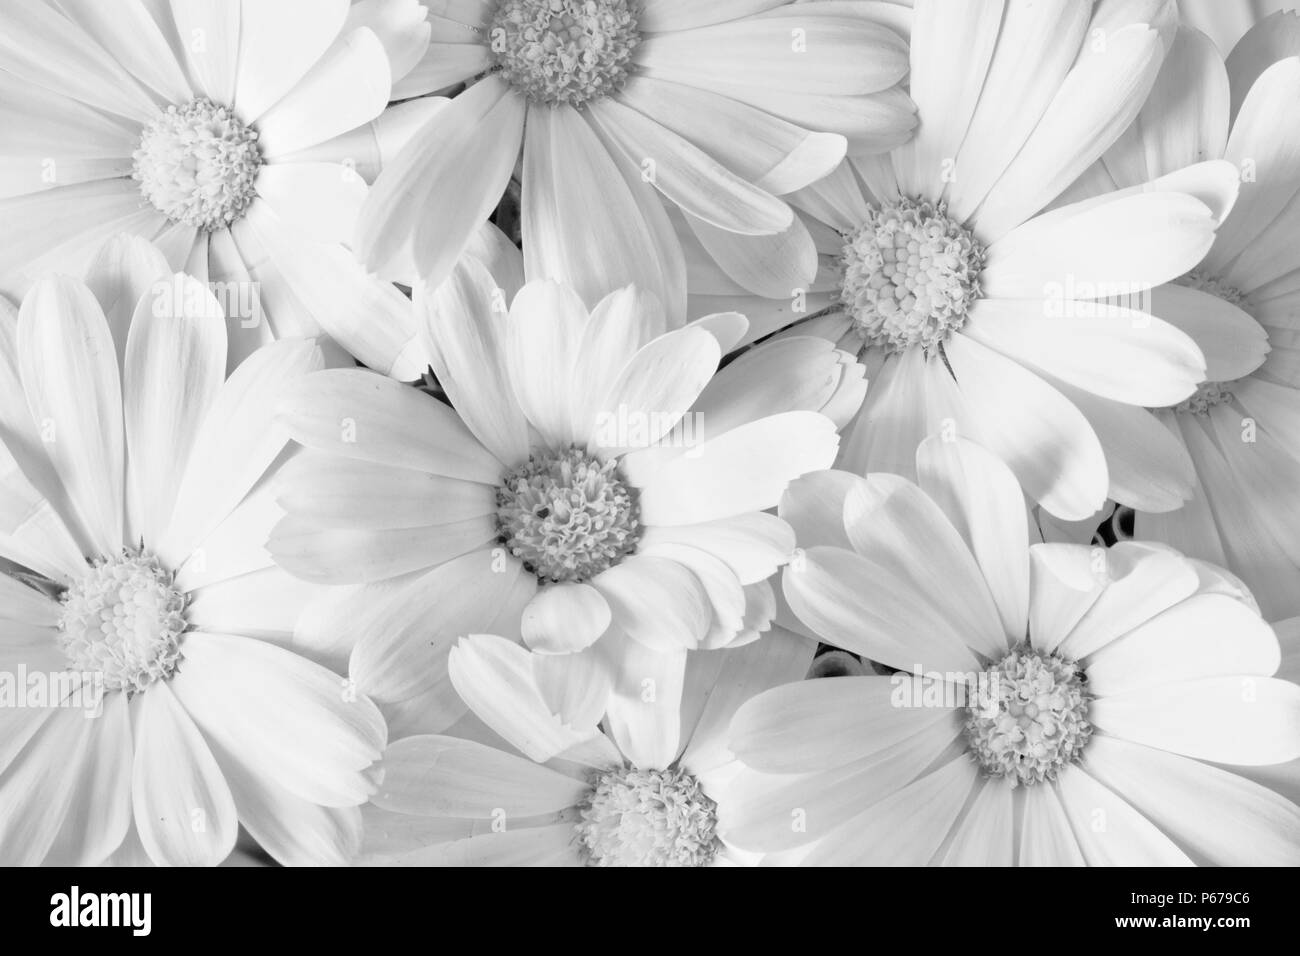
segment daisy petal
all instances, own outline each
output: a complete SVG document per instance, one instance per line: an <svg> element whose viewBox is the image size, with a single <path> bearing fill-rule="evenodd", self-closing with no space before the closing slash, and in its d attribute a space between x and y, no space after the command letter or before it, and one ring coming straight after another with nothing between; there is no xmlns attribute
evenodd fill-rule
<svg viewBox="0 0 1300 956"><path fill-rule="evenodd" d="M1014 810L1013 791L998 780L985 781L968 811L955 830L952 842L943 856L943 866L1007 867L1013 865L1014 831Z"/></svg>
<svg viewBox="0 0 1300 956"><path fill-rule="evenodd" d="M1276 764L1300 758L1300 686L1257 675L1203 678L1148 687L1095 700L1090 704L1089 719L1095 726L1110 735L1202 760L1247 765Z"/></svg>
<svg viewBox="0 0 1300 956"><path fill-rule="evenodd" d="M1190 596L1198 589L1199 580L1195 570L1187 560L1173 552L1138 542L1124 541L1105 551L1088 551L1095 582L1105 586L1086 612L1059 645L1060 654L1077 660L1094 653L1119 637Z"/></svg>
<svg viewBox="0 0 1300 956"><path fill-rule="evenodd" d="M703 329L686 327L664 335L645 345L632 356L597 406L594 428L588 441L588 451L617 455L638 448L649 447L669 437L709 382L721 358L721 351L715 338ZM617 426L629 416L644 416L645 426L636 434L621 436Z"/></svg>
<svg viewBox="0 0 1300 956"><path fill-rule="evenodd" d="M895 475L877 474L849 490L844 503L844 524L854 551L875 565L887 567L909 585L912 595L934 595L930 602L934 611L947 619L946 633L963 634L968 646L987 657L1003 656L1008 647L1008 637L1019 638L1019 633L1008 635L1002 630L999 612L978 565L961 536L938 507L917 485ZM914 548L917 539L928 542L924 558Z"/></svg>
<svg viewBox="0 0 1300 956"><path fill-rule="evenodd" d="M1088 866L1192 866L1192 862L1176 844L1146 817L1089 775L1082 767L1070 769L1060 775L1057 792L1066 815L1074 823L1073 830Z"/></svg>
<svg viewBox="0 0 1300 956"><path fill-rule="evenodd" d="M522 632L525 642L532 650L545 654L567 654L583 650L601 637L609 626L611 619L611 609L598 589L584 583L561 583L542 588L525 609L522 619Z"/></svg>
<svg viewBox="0 0 1300 956"><path fill-rule="evenodd" d="M158 285L141 299L130 327L126 350L124 374L125 433L131 452L127 474L128 517L132 531L127 540L153 542L162 538L194 440L226 376L226 342L223 310L204 284L178 273L170 282Z"/></svg>
<svg viewBox="0 0 1300 956"><path fill-rule="evenodd" d="M584 436L575 436L570 405L570 394L576 349L589 318L587 310L571 286L555 281L537 281L524 286L511 305L506 333L507 360L515 395L526 416L552 449L563 448Z"/></svg>
<svg viewBox="0 0 1300 956"><path fill-rule="evenodd" d="M524 818L559 812L579 803L587 787L585 783L520 757L468 740L433 735L412 737L393 743L383 755L383 782L372 802L382 809L413 814L491 819L504 810L508 819Z"/></svg>
<svg viewBox="0 0 1300 956"><path fill-rule="evenodd" d="M88 32L48 4L6 6L0 13L0 53L7 72L15 74L30 83L139 123L145 123L155 118L159 111L149 96ZM67 68L68 63L76 63L75 69Z"/></svg>
<svg viewBox="0 0 1300 956"><path fill-rule="evenodd" d="M764 235L782 231L791 224L793 213L784 202L736 175L683 138L614 98L593 101L589 108L592 118L618 145L629 160L649 171L650 181L664 196L687 212L718 228L746 235Z"/></svg>
<svg viewBox="0 0 1300 956"><path fill-rule="evenodd" d="M587 119L569 107L530 110L524 152L522 211L526 270L530 276L560 278L573 282L585 302L595 302L629 283L654 293L675 324L686 317L686 269L683 255L658 193L643 177L639 166L628 163L615 146L606 144Z"/></svg>
<svg viewBox="0 0 1300 956"><path fill-rule="evenodd" d="M500 481L502 467L475 439L452 409L430 396L380 375L360 369L330 369L293 381L284 390L280 413L291 437L305 446L359 460L401 467L494 486Z"/></svg>
<svg viewBox="0 0 1300 956"><path fill-rule="evenodd" d="M1293 56L1272 65L1260 75L1246 96L1232 126L1224 158L1239 168L1246 162L1254 172L1254 183L1242 192L1232 214L1220 229L1214 247L1202 265L1210 274L1223 275L1232 261L1254 241L1288 204L1300 188L1300 178L1295 175L1300 148L1300 123L1280 106L1300 96L1300 60Z"/></svg>
<svg viewBox="0 0 1300 956"><path fill-rule="evenodd" d="M506 344L508 333L505 303L497 300L499 285L484 265L476 259L466 258L455 267L450 278L430 293L424 285L417 293L417 307L423 307L426 333L431 345L431 364L439 382L468 427L500 461L514 465L528 459L528 422L514 397L508 372Z"/></svg>
<svg viewBox="0 0 1300 956"><path fill-rule="evenodd" d="M328 140L373 120L381 114L389 99L391 88L390 66L382 44L372 31L361 27L339 39L289 91L258 119L259 142L265 155L273 160Z"/></svg>
<svg viewBox="0 0 1300 956"><path fill-rule="evenodd" d="M981 277L981 289L988 299L1027 299L1040 313L1053 304L1053 299L1065 298L1065 308L1083 308L1079 300L1133 294L1178 277L1196 265L1215 243L1216 221L1209 207L1197 197L1172 191L1138 192L1101 203L1083 202L1064 208L1015 230L990 246L986 265ZM1089 313L1074 313L1077 317L1092 318Z"/></svg>
<svg viewBox="0 0 1300 956"><path fill-rule="evenodd" d="M135 78L173 104L186 102L193 97L193 92L156 19L142 0L125 0L110 7L92 0L70 0L59 7L72 20L81 26Z"/></svg>
<svg viewBox="0 0 1300 956"><path fill-rule="evenodd" d="M291 0L269 4L248 0L240 2L240 27L238 64L234 86L234 103L245 123L255 122L288 93L321 58L340 33L349 12L349 4L344 0Z"/></svg>
<svg viewBox="0 0 1300 956"><path fill-rule="evenodd" d="M115 348L104 315L88 289L80 282L63 276L41 280L26 297L19 314L18 349L23 386L33 418L53 438L45 447L94 545L103 556L118 553L124 542L124 447L121 386Z"/></svg>
<svg viewBox="0 0 1300 956"><path fill-rule="evenodd" d="M1221 866L1294 866L1300 863L1300 808L1277 794L1235 774L1199 762L1109 736L1095 735L1090 741L1081 764L1088 774L1122 797L1180 845L1198 863Z"/></svg>
<svg viewBox="0 0 1300 956"><path fill-rule="evenodd" d="M608 407L604 400L629 362L638 351L667 332L667 318L661 303L647 289L628 286L610 293L597 304L585 326L577 349L570 403L575 435L588 435L595 426L597 416Z"/></svg>
<svg viewBox="0 0 1300 956"><path fill-rule="evenodd" d="M1073 835L1069 818L1054 788L1047 786L1034 786L1026 789L1020 838L1019 866L1084 866L1085 862L1082 852Z"/></svg>
<svg viewBox="0 0 1300 956"><path fill-rule="evenodd" d="M482 608L514 608L514 592L524 574L519 564L512 563L498 571L491 552L478 551L454 559L423 574L412 577L384 589L358 592L358 600L344 606L354 614L352 628L355 638L348 669L361 691L385 704L401 703L444 683L447 670L447 654L454 641L486 620Z"/></svg>
<svg viewBox="0 0 1300 956"><path fill-rule="evenodd" d="M1092 655L1086 667L1090 692L1104 698L1161 684L1228 675L1249 675L1270 676L1277 671L1281 659L1277 639L1268 624L1252 609L1234 599L1219 594L1198 594L1168 609ZM1232 635L1231 641L1223 641L1224 634Z"/></svg>
<svg viewBox="0 0 1300 956"><path fill-rule="evenodd" d="M1074 67L1067 74L1030 137L985 198L974 221L978 232L992 240L1001 237L1045 206L1081 174L1133 121L1155 81L1164 53L1160 34L1145 23L1133 23L1106 33L1106 42L1102 46L1086 45Z"/></svg>
<svg viewBox="0 0 1300 956"><path fill-rule="evenodd" d="M608 702L607 718L610 734L628 760L638 769L664 769L674 762L682 747L680 716L687 652L682 649L654 649L621 635L610 635L595 648L614 679Z"/></svg>
<svg viewBox="0 0 1300 956"><path fill-rule="evenodd" d="M941 741L937 738L927 759L934 759L959 728L954 708L897 705L894 692L897 685L892 678L872 676L829 678L783 684L754 697L739 707L729 726L728 747L747 767L766 773L781 774L814 772L836 767L846 767L858 760L889 752L897 745L933 728L940 728Z"/></svg>
<svg viewBox="0 0 1300 956"><path fill-rule="evenodd" d="M662 468L640 491L641 520L648 525L677 526L730 517L749 511L763 511L777 504L789 482L808 472L831 467L839 440L832 421L816 412L786 412L740 426L696 446Z"/></svg>
<svg viewBox="0 0 1300 956"><path fill-rule="evenodd" d="M267 410L274 409L285 386L321 365L323 356L312 342L284 341L260 349L239 366L217 393L198 432L177 491L173 519L154 551L170 566L179 567L193 549L233 510L284 448L288 435L271 421Z"/></svg>
<svg viewBox="0 0 1300 956"><path fill-rule="evenodd" d="M388 276L406 254L409 241L421 221L437 223L438 236L429 235L422 251L417 243L416 260L422 279L435 286L446 278L473 233L499 201L516 162L523 131L524 103L497 77L489 76L439 110L411 139L373 185L361 215L355 247L359 258L372 271Z"/></svg>
<svg viewBox="0 0 1300 956"><path fill-rule="evenodd" d="M152 860L161 865L210 866L222 862L234 847L238 827L237 812L228 786L202 735L169 686L161 681L135 700L136 749L132 793L135 821L140 840Z"/></svg>
<svg viewBox="0 0 1300 956"><path fill-rule="evenodd" d="M868 812L854 819L848 830L833 831L802 863L807 866L870 865L877 866L922 866L929 862L943 843L979 780L974 762L955 758L942 768L923 776L870 808Z"/></svg>
<svg viewBox="0 0 1300 956"><path fill-rule="evenodd" d="M974 306L962 334L1016 361L1093 394L1127 404L1148 407L1168 407L1186 399L1205 377L1205 360L1198 345L1178 327L1143 313L1093 302L1068 302L1069 315L1059 317L1045 316L1042 301L982 300Z"/></svg>
<svg viewBox="0 0 1300 956"><path fill-rule="evenodd" d="M852 95L873 93L891 87L907 73L907 47L899 36L877 22L851 15L800 17L797 12L781 10L783 14L749 18L643 38L634 56L644 75L710 89L720 75L737 85L771 87L799 94ZM806 48L800 49L790 41L794 30L806 39Z"/></svg>
<svg viewBox="0 0 1300 956"><path fill-rule="evenodd" d="M697 647L708 631L712 615L707 593L693 573L678 562L663 558L639 555L634 555L597 576L591 583L607 602L615 624L632 639L658 651L669 653Z"/></svg>
<svg viewBox="0 0 1300 956"><path fill-rule="evenodd" d="M806 131L763 110L697 87L633 76L618 94L622 102L688 140L740 176L773 195L783 196L816 182L836 168L844 157L848 144L842 135Z"/></svg>
<svg viewBox="0 0 1300 956"><path fill-rule="evenodd" d="M976 444L963 440L948 443L933 437L923 442L917 452L917 466L920 486L941 509L969 547L995 601L1005 634L1015 644L1027 634L1029 595L1028 521L1022 492L1006 465Z"/></svg>
<svg viewBox="0 0 1300 956"><path fill-rule="evenodd" d="M367 772L385 745L385 725L377 707L364 695L346 693L346 682L321 666L291 652L262 641L241 637L192 632L185 637L185 664L171 683L177 697L203 732L227 753L239 755L242 765L302 798L324 806L344 807L361 805L369 798L372 788ZM248 690L237 697L222 692L237 682Z"/></svg>
<svg viewBox="0 0 1300 956"><path fill-rule="evenodd" d="M1103 503L1108 485L1107 467L1100 443L1082 413L1042 379L962 334L955 334L943 345L963 398L981 429L982 443L1006 462L1029 495L1058 517L1074 519L1091 516Z"/></svg>
<svg viewBox="0 0 1300 956"><path fill-rule="evenodd" d="M531 656L523 647L499 637L487 635L469 635L452 648L449 659L449 672L456 689L474 713L508 742L533 761L544 762L581 745L592 737L591 733L580 733L566 726L551 711L540 695L533 680Z"/></svg>

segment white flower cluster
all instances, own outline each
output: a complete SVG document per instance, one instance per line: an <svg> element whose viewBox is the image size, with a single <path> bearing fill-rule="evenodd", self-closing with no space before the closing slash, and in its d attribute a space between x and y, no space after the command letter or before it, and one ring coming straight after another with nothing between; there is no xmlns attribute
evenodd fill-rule
<svg viewBox="0 0 1300 956"><path fill-rule="evenodd" d="M1243 1L1149 0L359 0L24 2L0 3L0 865L211 865L250 859L293 865L1300 865L1300 34L1300 18Z"/></svg>

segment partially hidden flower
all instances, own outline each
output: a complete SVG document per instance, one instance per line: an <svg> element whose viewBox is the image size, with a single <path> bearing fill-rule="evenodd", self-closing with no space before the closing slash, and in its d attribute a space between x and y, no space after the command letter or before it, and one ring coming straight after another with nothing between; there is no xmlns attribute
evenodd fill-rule
<svg viewBox="0 0 1300 956"><path fill-rule="evenodd" d="M475 635L451 650L451 677L476 719L475 734L465 736L419 735L392 742L384 754L382 785L366 810L365 863L376 864L503 866L706 866L750 864L757 858L730 846L718 826L729 800L729 784L738 769L723 740L732 714L751 695L802 677L813 654L812 643L781 630L739 649L691 652L683 688L660 695L644 675L656 669L644 650L630 650L619 692L633 702L632 719L611 721L603 728L565 726L552 714L533 683L528 654L516 644L497 636Z"/></svg>
<svg viewBox="0 0 1300 956"><path fill-rule="evenodd" d="M8 225L0 247L0 293L18 297L45 271L80 274L107 236L128 233L156 242L172 268L211 283L230 320L230 367L273 338L317 335L326 330L361 359L379 366L386 359L367 336L371 323L398 330L414 322L402 293L365 272L347 248L370 181L416 127L445 101L433 97L386 110L395 78L416 65L430 35L424 8L412 0L276 0L264 3L186 0L157 4L131 0L111 4L77 0L64 4L9 4L0 13L0 215Z"/></svg>
<svg viewBox="0 0 1300 956"><path fill-rule="evenodd" d="M1191 495L1192 478L1143 441L1161 431L1145 408L1187 400L1206 375L1205 358L1186 331L1149 313L1147 291L1189 271L1203 258L1237 193L1237 171L1226 162L1208 162L1123 190L1042 212L1126 130L1152 89L1173 30L1171 3L1019 4L918 0L912 31L910 91L925 119L914 139L877 158L853 156L829 176L787 197L815 239L822 264L815 280L797 296L748 296L702 254L692 254L692 311L742 311L755 338L789 326L793 335L822 335L861 357L873 385L860 414L846 430L838 467L855 472L890 471L911 477L916 445L930 433L959 434L986 445L1010 466L1030 498L1061 519L1093 515L1110 494L1122 501L1137 494L1163 510L1176 508Z"/></svg>
<svg viewBox="0 0 1300 956"><path fill-rule="evenodd" d="M1300 486L1300 297L1294 235L1300 224L1300 174L1289 157L1290 144L1300 139L1300 118L1290 106L1300 93L1300 16L1279 13L1256 24L1231 53L1231 71L1206 35L1181 27L1151 95L1132 127L1070 189L1071 198L1083 199L1132 186L1149 177L1180 177L1182 168L1201 159L1222 160L1243 171L1240 195L1204 258L1184 273L1148 292L1150 312L1192 336L1207 360L1207 379L1185 400L1156 403L1150 413L1101 400L1081 407L1109 453L1113 496L1136 509L1135 536L1167 542L1186 554L1225 566L1243 578L1271 620L1300 614L1300 508L1295 489ZM1189 500L1177 510L1169 510L1161 475L1177 474Z"/></svg>
<svg viewBox="0 0 1300 956"><path fill-rule="evenodd" d="M701 243L742 281L766 288L797 265L801 282L810 281L817 265L812 239L780 197L827 175L849 151L878 152L906 140L916 123L913 106L898 84L907 71L905 35L911 11L895 4L774 0L720 4L657 0L471 0L431 4L432 41L419 68L426 86L468 84L417 133L378 179L362 211L357 252L378 273L392 277L413 262L423 280L435 286L448 277L478 225L496 208L514 175L521 185L523 247L530 277L566 279L591 303L632 282L658 296L674 323L686 319L687 272L681 242ZM757 256L746 239L761 240Z"/></svg>
<svg viewBox="0 0 1300 956"><path fill-rule="evenodd" d="M784 592L801 628L894 674L809 681L767 691L739 708L727 742L748 770L733 782L731 810L720 822L728 841L785 863L928 865L1294 865L1300 861L1300 806L1222 764L1263 769L1300 758L1300 686L1278 677L1279 641L1235 577L1163 546L1127 541L1108 549L1066 544L1029 545L1022 495L1005 463L973 443L935 438L917 450L918 485L896 475L827 472L793 483L780 512L795 525L803 549L784 573ZM793 810L801 810L802 828L790 827Z"/></svg>
<svg viewBox="0 0 1300 956"><path fill-rule="evenodd" d="M340 677L290 648L295 620L311 590L274 566L263 542L278 514L272 485L288 438L271 417L285 385L321 366L321 352L311 341L287 340L265 346L227 375L226 317L202 281L170 270L159 250L136 237L110 242L82 280L62 276L37 280L17 313L0 299L0 694L8 697L0 718L0 863L217 865L232 852L241 825L281 863L342 863L360 842L360 808L373 790L367 771L387 740L382 716L366 696L352 693Z"/></svg>

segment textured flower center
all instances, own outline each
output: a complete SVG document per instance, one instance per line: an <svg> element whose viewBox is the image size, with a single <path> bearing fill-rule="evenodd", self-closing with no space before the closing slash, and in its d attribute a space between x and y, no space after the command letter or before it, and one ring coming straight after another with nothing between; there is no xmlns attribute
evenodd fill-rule
<svg viewBox="0 0 1300 956"><path fill-rule="evenodd" d="M1199 385L1192 396L1172 408L1175 413L1187 413L1199 415L1208 415L1211 409L1218 405L1230 402L1234 397L1231 389L1235 382L1204 382Z"/></svg>
<svg viewBox="0 0 1300 956"><path fill-rule="evenodd" d="M576 447L562 453L530 456L529 462L507 475L497 493L499 528L504 545L544 582L584 582L616 564L634 550L640 535L634 491L621 479L615 460L603 461Z"/></svg>
<svg viewBox="0 0 1300 956"><path fill-rule="evenodd" d="M1174 284L1191 288L1212 295L1240 308L1246 309L1246 297L1243 292L1214 276L1200 270L1194 270L1175 280Z"/></svg>
<svg viewBox="0 0 1300 956"><path fill-rule="evenodd" d="M869 345L898 353L919 344L927 352L965 324L970 307L980 296L979 279L986 251L966 228L947 217L944 205L904 198L872 209L865 223L846 236L842 254L842 302Z"/></svg>
<svg viewBox="0 0 1300 956"><path fill-rule="evenodd" d="M717 804L704 793L698 780L682 769L656 770L617 769L596 774L589 797L580 806L580 819L575 827L589 866L705 866L712 861L720 846L715 834Z"/></svg>
<svg viewBox="0 0 1300 956"><path fill-rule="evenodd" d="M201 97L181 106L170 106L163 115L146 126L134 155L133 178L139 183L142 195L172 222L182 222L206 231L224 228L241 218L256 194L254 184L263 162L256 130L242 123L230 109Z"/></svg>
<svg viewBox="0 0 1300 956"><path fill-rule="evenodd" d="M174 587L172 575L148 552L127 550L117 557L99 560L61 595L62 614L59 624L59 641L72 671L103 673L104 689L140 693L156 681L170 679L179 664L181 638L186 628L184 595Z"/></svg>
<svg viewBox="0 0 1300 956"><path fill-rule="evenodd" d="M569 104L575 107L619 91L630 75L632 55L640 41L636 6L632 0L499 0L489 28L490 46L503 79L531 101L551 105Z"/></svg>
<svg viewBox="0 0 1300 956"><path fill-rule="evenodd" d="M1030 785L1054 779L1061 769L1078 758L1094 729L1087 718L1089 697L1085 690L1085 677L1076 663L1053 655L1043 655L1023 644L986 672L970 706L964 730L973 755L988 774L1006 778L1012 786Z"/></svg>

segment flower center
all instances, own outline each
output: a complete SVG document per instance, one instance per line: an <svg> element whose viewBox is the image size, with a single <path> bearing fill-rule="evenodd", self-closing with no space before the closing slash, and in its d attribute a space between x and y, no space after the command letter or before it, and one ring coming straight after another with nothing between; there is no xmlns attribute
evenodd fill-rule
<svg viewBox="0 0 1300 956"><path fill-rule="evenodd" d="M130 696L142 692L155 681L171 679L181 659L180 642L187 625L184 615L185 597L173 584L173 577L150 552L128 550L118 556L98 561L62 594L58 639L71 671L103 673L105 690L126 691Z"/></svg>
<svg viewBox="0 0 1300 956"><path fill-rule="evenodd" d="M1085 676L1076 663L1053 655L1043 655L1023 644L984 673L967 711L965 733L972 753L988 774L1007 778L1011 786L1035 784L1054 779L1061 768L1078 759L1093 730L1087 718L1089 696L1085 690Z"/></svg>
<svg viewBox="0 0 1300 956"><path fill-rule="evenodd" d="M846 236L841 258L842 278L841 301L870 345L898 353L917 345L928 351L964 325L971 305L980 297L979 277L985 260L985 250L968 229L947 217L944 205L905 198L872 209L865 223Z"/></svg>
<svg viewBox="0 0 1300 956"><path fill-rule="evenodd" d="M697 778L682 769L640 770L627 768L596 773L589 797L580 805L580 819L575 828L589 866L704 866L711 862L721 846L715 834L718 805L704 793Z"/></svg>
<svg viewBox="0 0 1300 956"><path fill-rule="evenodd" d="M489 28L490 46L503 79L532 102L556 106L564 103L575 107L619 91L630 75L632 54L640 41L634 0L499 0Z"/></svg>
<svg viewBox="0 0 1300 956"><path fill-rule="evenodd" d="M1207 382L1200 383L1192 396L1171 408L1176 413L1188 413L1198 415L1208 415L1211 408L1229 402L1234 398L1231 388L1235 382Z"/></svg>
<svg viewBox="0 0 1300 956"><path fill-rule="evenodd" d="M170 106L163 115L145 127L134 155L133 178L139 183L142 195L172 222L182 222L208 232L224 228L241 218L256 194L255 181L263 162L256 129L242 123L231 110L201 97L181 106Z"/></svg>
<svg viewBox="0 0 1300 956"><path fill-rule="evenodd" d="M503 543L543 582L583 582L606 570L634 551L640 535L634 491L619 476L616 460L603 461L576 447L557 455L531 455L527 463L507 475L497 492L498 522Z"/></svg>
<svg viewBox="0 0 1300 956"><path fill-rule="evenodd" d="M1246 309L1246 296L1243 292L1210 274L1199 270L1194 270L1175 280L1174 284L1190 288L1210 294L1242 309Z"/></svg>

